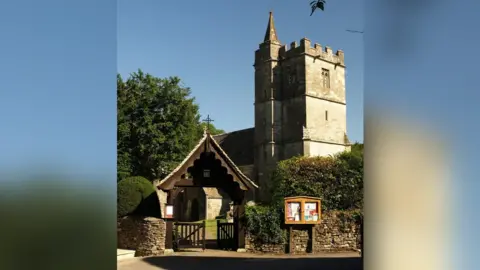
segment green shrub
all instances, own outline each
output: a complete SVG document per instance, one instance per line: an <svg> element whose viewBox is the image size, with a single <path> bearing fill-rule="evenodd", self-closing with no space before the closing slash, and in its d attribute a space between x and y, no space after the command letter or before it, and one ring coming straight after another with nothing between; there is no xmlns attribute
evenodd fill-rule
<svg viewBox="0 0 480 270"><path fill-rule="evenodd" d="M335 156L325 157L296 157L282 161L278 164L277 168L272 177L272 191L273 199L272 203L278 207L283 206L283 197L298 196L307 196L320 197L322 201L322 210L337 210L360 209L363 207L363 152L357 148L355 151L341 153Z"/></svg>
<svg viewBox="0 0 480 270"><path fill-rule="evenodd" d="M136 215L147 216L160 217L160 207L158 197L153 184L148 180L142 177L129 177L117 183L117 216Z"/></svg>
<svg viewBox="0 0 480 270"><path fill-rule="evenodd" d="M281 244L285 243L285 233L280 225L283 223L283 217L279 208L270 206L262 206L259 205L255 206L246 206L246 218L247 230L250 235L255 243L264 244Z"/></svg>

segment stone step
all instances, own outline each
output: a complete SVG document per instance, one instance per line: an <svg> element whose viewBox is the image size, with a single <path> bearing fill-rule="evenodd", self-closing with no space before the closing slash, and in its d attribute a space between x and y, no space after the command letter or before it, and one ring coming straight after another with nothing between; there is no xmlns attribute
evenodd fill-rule
<svg viewBox="0 0 480 270"><path fill-rule="evenodd" d="M135 252L135 250L117 249L117 261L133 258L134 258Z"/></svg>

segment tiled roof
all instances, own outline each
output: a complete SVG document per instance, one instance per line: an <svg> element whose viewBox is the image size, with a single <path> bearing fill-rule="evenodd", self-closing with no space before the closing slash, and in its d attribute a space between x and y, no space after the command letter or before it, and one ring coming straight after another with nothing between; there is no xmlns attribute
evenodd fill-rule
<svg viewBox="0 0 480 270"><path fill-rule="evenodd" d="M237 166L252 165L254 162L254 128L248 128L250 129L245 129L213 136L215 140L228 155Z"/></svg>

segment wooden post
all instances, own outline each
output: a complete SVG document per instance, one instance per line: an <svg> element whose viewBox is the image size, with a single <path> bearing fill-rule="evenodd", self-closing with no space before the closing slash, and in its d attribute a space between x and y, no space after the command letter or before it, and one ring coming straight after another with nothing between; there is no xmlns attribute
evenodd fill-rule
<svg viewBox="0 0 480 270"><path fill-rule="evenodd" d="M245 249L245 238L246 234L245 232L246 228L245 219L245 197L243 193L242 199L237 202L234 220L234 230L235 228L234 234L235 244L237 251L244 251Z"/></svg>
<svg viewBox="0 0 480 270"><path fill-rule="evenodd" d="M220 234L220 220L217 220L217 227L216 229L217 233L216 231L217 237L217 248L221 248L221 242L220 244L221 239Z"/></svg>
<svg viewBox="0 0 480 270"><path fill-rule="evenodd" d="M311 245L312 245L311 253L315 253L314 249L315 247L314 242L315 244L316 238L316 231L315 226L317 225L312 225L312 231L311 235L312 239Z"/></svg>
<svg viewBox="0 0 480 270"><path fill-rule="evenodd" d="M313 249L314 245L313 241L314 237L313 238L314 225L310 225L309 227L308 234L309 238L307 248L307 253L313 253Z"/></svg>
<svg viewBox="0 0 480 270"><path fill-rule="evenodd" d="M294 254L294 244L293 229L293 225L289 225L289 252L290 254Z"/></svg>
<svg viewBox="0 0 480 270"><path fill-rule="evenodd" d="M203 229L202 234L203 242L203 246L202 248L204 252L206 248L206 222L207 221L203 220Z"/></svg>
<svg viewBox="0 0 480 270"><path fill-rule="evenodd" d="M173 220L170 219L166 221L166 222L165 249L168 250L173 250L173 240L174 242L173 235ZM169 192L168 190L167 200L167 204L173 204L174 201L173 192L171 189Z"/></svg>

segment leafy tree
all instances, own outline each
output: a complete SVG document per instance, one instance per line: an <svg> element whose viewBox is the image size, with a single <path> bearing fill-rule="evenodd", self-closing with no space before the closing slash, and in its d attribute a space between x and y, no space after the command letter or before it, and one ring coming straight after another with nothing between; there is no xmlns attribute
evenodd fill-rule
<svg viewBox="0 0 480 270"><path fill-rule="evenodd" d="M209 128L210 134L212 135L216 135L225 133L225 131L221 129L217 129L214 125L210 123ZM201 127L203 131L207 126L207 123L203 122L202 124L201 122Z"/></svg>
<svg viewBox="0 0 480 270"><path fill-rule="evenodd" d="M118 176L119 180L131 175L142 176L148 179L156 179L164 177L181 161L197 142L203 131L200 126L198 107L193 98L189 88L182 86L181 81L178 77L158 78L140 71L134 73L125 81L117 74L117 119L118 123L117 134L117 156Z"/></svg>

